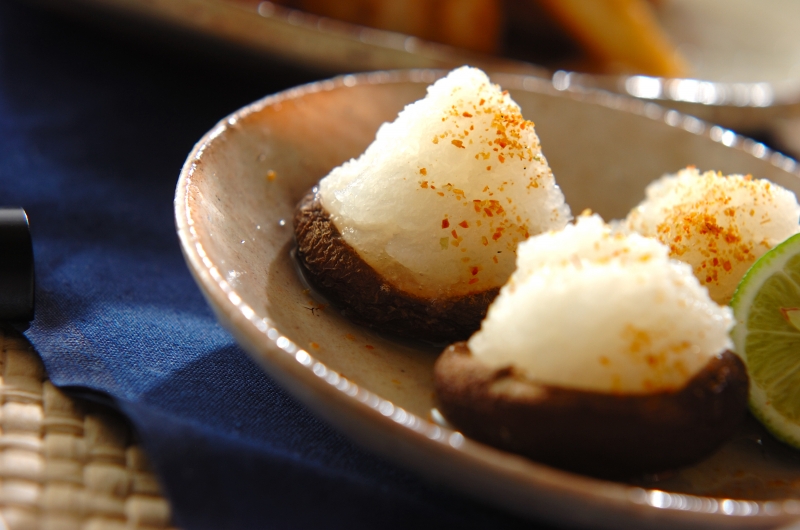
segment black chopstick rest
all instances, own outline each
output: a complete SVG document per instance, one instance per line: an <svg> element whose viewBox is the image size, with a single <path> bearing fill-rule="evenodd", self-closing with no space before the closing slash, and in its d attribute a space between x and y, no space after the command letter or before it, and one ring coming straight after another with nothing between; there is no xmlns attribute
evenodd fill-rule
<svg viewBox="0 0 800 530"><path fill-rule="evenodd" d="M16 324L24 324L33 320L34 310L34 265L33 248L29 225L28 216L23 208L0 208L0 322L8 322Z"/></svg>

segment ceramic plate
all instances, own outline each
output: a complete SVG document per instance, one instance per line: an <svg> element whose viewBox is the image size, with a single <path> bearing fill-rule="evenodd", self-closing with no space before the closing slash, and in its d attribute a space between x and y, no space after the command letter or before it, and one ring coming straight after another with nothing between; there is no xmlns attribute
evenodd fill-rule
<svg viewBox="0 0 800 530"><path fill-rule="evenodd" d="M382 122L392 120L404 105L422 97L426 88L440 73L431 70L347 76L298 88L267 97L229 116L204 136L190 154L180 176L175 199L176 222L183 251L198 284L222 322L263 368L302 402L364 446L400 462L427 477L520 514L575 525L612 528L633 524L653 529L678 526L763 528L785 523L800 514L800 477L800 457L765 434L757 424L751 423L715 455L700 464L671 475L645 477L630 483L608 482L558 470L482 445L431 420L434 405L432 368L437 352L399 344L350 323L310 294L299 277L292 256L292 218L294 206L304 193L332 168L364 151ZM609 219L623 217L641 198L649 180L687 166L766 177L797 192L800 188L795 162L735 133L648 103L584 90L557 90L551 82L529 77L505 76L494 79L510 92L528 118L535 121L544 151L574 213L589 207Z"/></svg>

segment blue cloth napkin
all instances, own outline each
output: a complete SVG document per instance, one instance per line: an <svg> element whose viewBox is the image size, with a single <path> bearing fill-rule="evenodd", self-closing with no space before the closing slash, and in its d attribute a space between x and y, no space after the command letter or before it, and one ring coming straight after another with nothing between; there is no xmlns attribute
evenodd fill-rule
<svg viewBox="0 0 800 530"><path fill-rule="evenodd" d="M27 334L44 361L51 380L60 386L107 395L130 419L155 468L174 509L174 522L183 529L314 528L372 529L377 528L543 528L547 525L523 520L431 484L400 467L366 451L309 413L266 376L219 326L187 270L175 235L172 201L178 173L194 142L226 114L264 95L313 79L315 75L274 63L247 70L194 50L180 51L149 40L146 33L127 34L75 21L19 3L0 2L0 206L22 206L28 211L32 229L37 274L36 315Z"/></svg>

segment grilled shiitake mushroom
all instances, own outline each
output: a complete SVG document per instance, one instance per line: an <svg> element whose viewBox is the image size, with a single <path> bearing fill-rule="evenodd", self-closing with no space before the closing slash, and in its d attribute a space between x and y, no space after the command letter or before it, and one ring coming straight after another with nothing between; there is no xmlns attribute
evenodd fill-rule
<svg viewBox="0 0 800 530"><path fill-rule="evenodd" d="M544 158L532 123L523 119L518 106L480 71L463 66L430 87L425 98L406 107L394 122L383 125L363 155L334 169L297 207L295 218L297 256L311 284L356 321L381 331L435 341L463 340L477 329L488 305L514 269L516 246L532 234L563 227L569 220L569 210Z"/></svg>

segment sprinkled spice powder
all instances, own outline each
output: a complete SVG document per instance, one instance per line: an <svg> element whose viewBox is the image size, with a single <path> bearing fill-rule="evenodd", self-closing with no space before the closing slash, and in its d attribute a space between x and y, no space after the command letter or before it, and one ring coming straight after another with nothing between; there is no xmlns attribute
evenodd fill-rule
<svg viewBox="0 0 800 530"><path fill-rule="evenodd" d="M671 256L691 265L697 278L708 288L713 299L718 303L727 304L744 273L756 260L774 245L798 231L798 206L793 194L767 181L739 175L727 176L711 171L702 174L695 168L689 167L674 175L667 176L651 184L647 191L647 198L627 216L626 225L629 229L657 239L669 247Z"/></svg>

